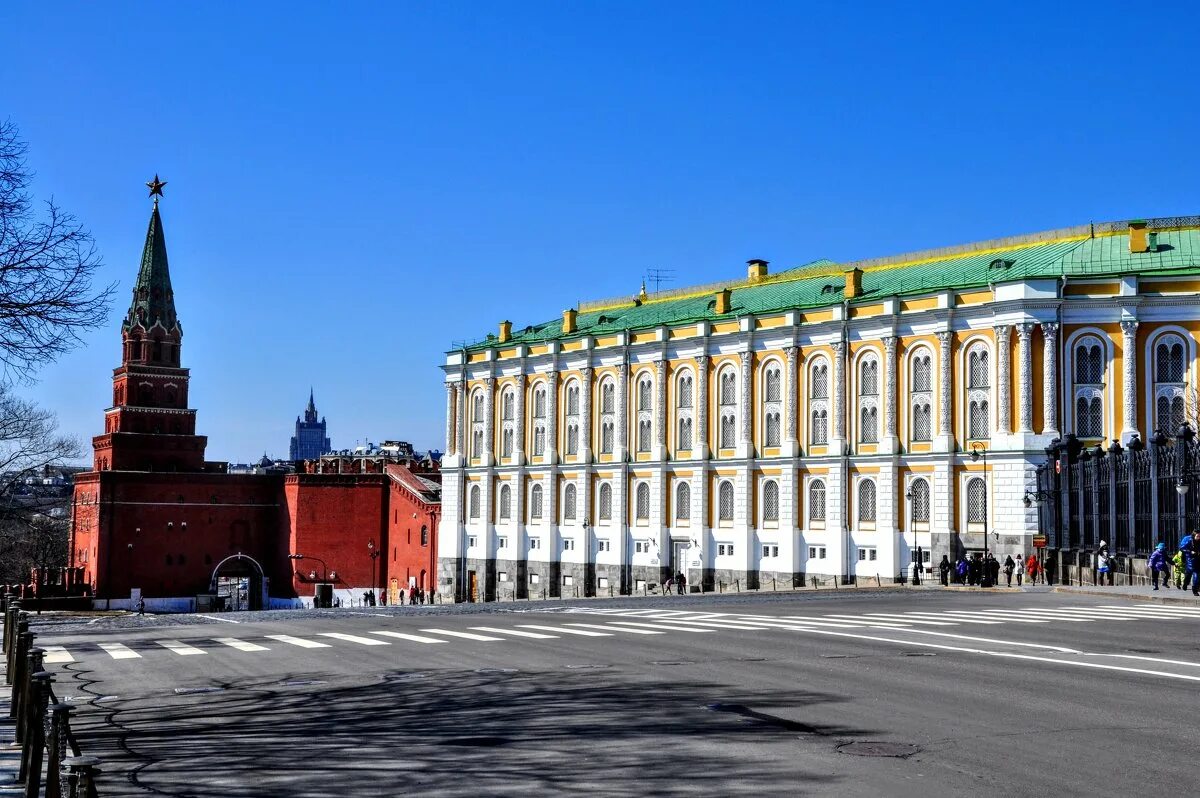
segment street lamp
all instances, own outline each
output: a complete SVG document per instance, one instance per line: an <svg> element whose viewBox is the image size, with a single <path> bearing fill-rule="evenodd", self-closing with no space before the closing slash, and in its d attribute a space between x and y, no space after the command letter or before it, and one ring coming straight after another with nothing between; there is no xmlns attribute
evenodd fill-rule
<svg viewBox="0 0 1200 798"><path fill-rule="evenodd" d="M988 546L988 531L987 527L988 517L988 500L986 448L980 443L976 443L971 446L971 460L977 462L982 460L984 476L983 508L983 532L984 550L983 571L981 576L983 587L991 586L990 582L991 576L988 561L990 554Z"/></svg>
<svg viewBox="0 0 1200 798"><path fill-rule="evenodd" d="M912 554L913 570L913 585L917 586L921 584L921 571L923 567L923 559L921 547L918 546L913 529L912 521L913 517L913 508L912 506L913 494L910 486L905 495L908 518L908 530L913 542Z"/></svg>
<svg viewBox="0 0 1200 798"><path fill-rule="evenodd" d="M329 573L327 565L324 560L317 557L298 554L290 554L287 559L297 561L308 559L316 561L317 563L321 564L323 577L322 582L328 583L329 579ZM310 571L310 579L315 579L316 575L315 571ZM319 598L314 594L314 604L319 604ZM336 571L333 575L336 576Z"/></svg>
<svg viewBox="0 0 1200 798"><path fill-rule="evenodd" d="M371 605L375 607L376 599L375 593L376 581L375 575L376 573L376 561L381 553L376 547L373 538L369 540L367 547L371 563L371 584L368 593Z"/></svg>

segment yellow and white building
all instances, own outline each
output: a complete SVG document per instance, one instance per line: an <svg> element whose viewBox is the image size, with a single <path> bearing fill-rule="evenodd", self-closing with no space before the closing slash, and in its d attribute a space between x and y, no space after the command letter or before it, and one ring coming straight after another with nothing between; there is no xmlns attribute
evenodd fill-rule
<svg viewBox="0 0 1200 798"><path fill-rule="evenodd" d="M1000 555L1030 551L1037 513L1023 502L1049 442L1071 431L1090 444L1179 426L1193 400L1197 332L1200 327L1200 217L1184 217L1091 225L846 264L824 261L770 275L766 261L751 260L744 280L584 304L549 322L518 329L502 321L497 335L446 355L446 454L442 463L444 513L438 539L441 592L462 599L625 593L682 570L690 585L789 586L815 576L895 578L909 569L918 545L930 564L987 546Z"/></svg>

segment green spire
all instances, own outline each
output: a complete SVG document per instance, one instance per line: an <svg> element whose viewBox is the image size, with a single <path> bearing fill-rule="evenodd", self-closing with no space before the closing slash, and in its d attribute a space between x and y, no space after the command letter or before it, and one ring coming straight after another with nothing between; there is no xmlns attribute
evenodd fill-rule
<svg viewBox="0 0 1200 798"><path fill-rule="evenodd" d="M147 233L137 280L133 290L133 299L123 327L129 329L139 324L148 330L158 321L168 332L178 327L170 278L164 232L156 197Z"/></svg>

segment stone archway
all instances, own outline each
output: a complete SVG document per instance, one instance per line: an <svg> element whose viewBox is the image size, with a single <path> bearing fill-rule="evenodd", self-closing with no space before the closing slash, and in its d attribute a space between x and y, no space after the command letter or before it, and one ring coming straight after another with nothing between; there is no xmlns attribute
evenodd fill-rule
<svg viewBox="0 0 1200 798"><path fill-rule="evenodd" d="M214 569L209 588L219 598L225 610L263 610L263 600L264 572L260 564L252 557L239 553L225 558L218 563Z"/></svg>

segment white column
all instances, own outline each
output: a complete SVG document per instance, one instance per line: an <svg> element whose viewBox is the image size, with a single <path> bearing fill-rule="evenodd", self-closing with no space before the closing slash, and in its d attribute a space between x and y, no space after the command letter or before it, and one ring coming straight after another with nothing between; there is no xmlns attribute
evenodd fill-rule
<svg viewBox="0 0 1200 798"><path fill-rule="evenodd" d="M494 395L495 391L495 380L492 376L484 379L484 418L483 430L484 442L482 454L482 465L489 466L495 463L494 451L495 409Z"/></svg>
<svg viewBox="0 0 1200 798"><path fill-rule="evenodd" d="M1043 339L1043 388L1044 394L1042 434L1050 438L1060 437L1058 421L1058 393L1057 336L1059 325L1053 321L1041 324Z"/></svg>
<svg viewBox="0 0 1200 798"><path fill-rule="evenodd" d="M455 433L457 462L461 464L467 462L466 458L469 457L469 439L466 427L467 423L465 410L466 402L465 375L455 384L456 394L455 406L456 410Z"/></svg>
<svg viewBox="0 0 1200 798"><path fill-rule="evenodd" d="M939 428L934 447L936 451L947 452L953 448L953 373L952 347L953 334L950 330L937 333L939 344L939 365L940 369L939 386Z"/></svg>
<svg viewBox="0 0 1200 798"><path fill-rule="evenodd" d="M897 395L896 350L897 338L893 336L888 336L883 339L885 350L885 361L884 365L885 387L883 401L884 436L881 441L880 451L886 453L898 452L898 442L896 417L897 411Z"/></svg>
<svg viewBox="0 0 1200 798"><path fill-rule="evenodd" d="M994 328L996 345L997 381L997 432L1002 436L1009 436L1012 432L1011 415L1011 398L1010 394L1011 382L1010 333L1012 328L1008 325L999 325Z"/></svg>
<svg viewBox="0 0 1200 798"><path fill-rule="evenodd" d="M1035 325L1028 323L1023 323L1016 326L1018 341L1019 378L1020 382L1019 403L1018 433L1025 434L1033 434L1033 383L1032 346L1031 337Z"/></svg>
<svg viewBox="0 0 1200 798"><path fill-rule="evenodd" d="M1123 420L1120 441L1126 445L1132 437L1139 434L1137 422L1137 391L1136 380L1137 336L1138 320L1125 320L1121 322L1122 338L1122 394Z"/></svg>
<svg viewBox="0 0 1200 798"><path fill-rule="evenodd" d="M783 455L789 457L795 457L798 453L797 426L797 385L796 381L797 367L797 349L794 345L785 348L786 363L783 388L785 392L784 411L784 418Z"/></svg>
<svg viewBox="0 0 1200 798"><path fill-rule="evenodd" d="M737 457L750 457L753 451L752 426L753 413L752 406L752 398L753 374L752 367L753 355L751 351L740 352L740 377L739 414L740 429Z"/></svg>
<svg viewBox="0 0 1200 798"><path fill-rule="evenodd" d="M845 342L837 341L832 344L833 362L833 407L832 414L833 429L829 441L828 454L833 455L840 455L845 450L846 442L846 421L845 368L846 347Z"/></svg>
<svg viewBox="0 0 1200 798"><path fill-rule="evenodd" d="M558 463L557 456L557 404L558 374L555 369L547 375L546 389L547 395L546 399L547 419L546 427L547 461L552 466Z"/></svg>
<svg viewBox="0 0 1200 798"><path fill-rule="evenodd" d="M525 412L526 402L525 398L527 389L525 373L523 373L517 376L515 384L514 421L514 459L517 466L526 464L525 449Z"/></svg>
<svg viewBox="0 0 1200 798"><path fill-rule="evenodd" d="M619 463L624 463L627 457L628 439L628 379L629 371L628 364L622 363L617 370L614 442L614 460Z"/></svg>
<svg viewBox="0 0 1200 798"><path fill-rule="evenodd" d="M592 458L592 443L593 437L592 420L593 416L592 407L592 382L593 372L591 366L585 366L581 371L581 386L580 399L581 403L580 460L584 463L590 463Z"/></svg>
<svg viewBox="0 0 1200 798"><path fill-rule="evenodd" d="M667 454L666 436L667 428L667 372L665 359L661 359L655 362L655 370L656 392L654 406L654 420L655 436L654 459L658 461L666 460Z"/></svg>
<svg viewBox="0 0 1200 798"><path fill-rule="evenodd" d="M455 408L456 388L454 384L447 383L446 388L446 416L445 439L445 454L452 456L456 453L457 443L455 421L456 423Z"/></svg>
<svg viewBox="0 0 1200 798"><path fill-rule="evenodd" d="M695 445L700 459L707 459L709 454L708 439L708 426L709 392L708 388L709 378L709 359L707 355L700 355L697 359L697 371L695 405Z"/></svg>

